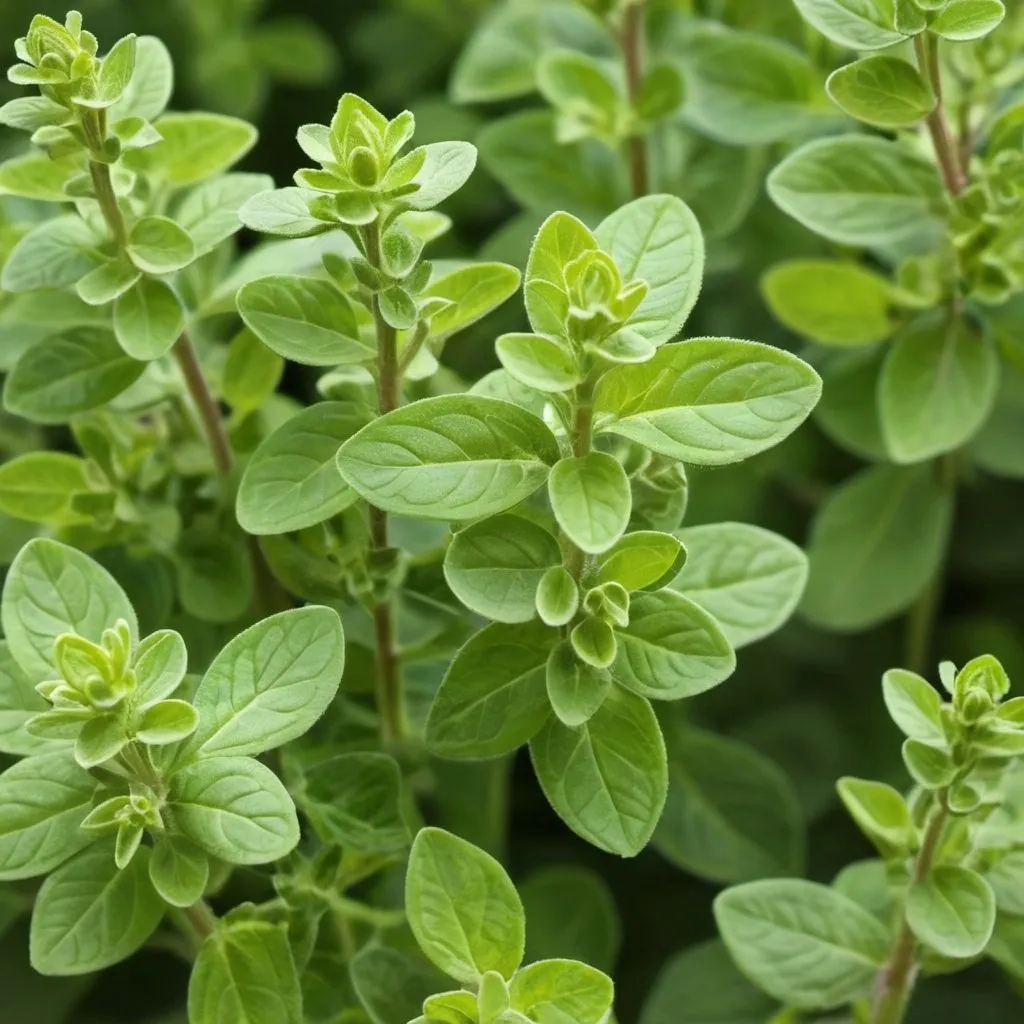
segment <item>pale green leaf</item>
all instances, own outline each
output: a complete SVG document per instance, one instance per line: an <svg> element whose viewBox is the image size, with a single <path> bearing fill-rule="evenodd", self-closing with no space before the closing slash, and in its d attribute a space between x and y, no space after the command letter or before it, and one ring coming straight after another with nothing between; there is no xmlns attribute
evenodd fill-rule
<svg viewBox="0 0 1024 1024"><path fill-rule="evenodd" d="M369 417L363 409L350 403L324 401L309 408L288 420L262 442L247 464L237 495L236 510L239 524L249 533L260 535L290 532L320 523L344 510L357 499L357 495L343 480L336 467L336 456L340 445L364 425Z"/></svg>
<svg viewBox="0 0 1024 1024"><path fill-rule="evenodd" d="M821 379L808 365L789 353L756 343L726 339L697 339L662 347L648 363L615 367L601 379L595 402L596 429L620 435L673 459L705 465L721 465L739 461L779 443L804 421L821 394Z"/></svg>
<svg viewBox="0 0 1024 1024"><path fill-rule="evenodd" d="M680 536L688 552L687 564L669 586L695 602L714 617L733 646L742 647L772 633L784 624L798 605L807 581L808 562L803 552L785 538L756 526L739 523L719 523L683 529Z"/></svg>
<svg viewBox="0 0 1024 1024"><path fill-rule="evenodd" d="M585 725L572 730L553 717L529 745L537 778L553 808L570 828L587 841L605 851L629 858L639 853L650 839L664 806L668 783L665 745L652 708L645 698L613 686L602 706Z"/></svg>

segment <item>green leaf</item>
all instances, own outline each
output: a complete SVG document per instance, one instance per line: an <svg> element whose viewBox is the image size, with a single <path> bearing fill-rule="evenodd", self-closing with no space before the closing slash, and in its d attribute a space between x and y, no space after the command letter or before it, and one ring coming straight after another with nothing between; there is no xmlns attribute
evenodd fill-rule
<svg viewBox="0 0 1024 1024"><path fill-rule="evenodd" d="M137 221L133 226L129 235L126 250L133 263L145 273L159 275L172 273L185 267L196 258L196 247L187 231L169 218L158 216L146 216Z"/></svg>
<svg viewBox="0 0 1024 1024"><path fill-rule="evenodd" d="M481 162L501 183L521 206L545 214L562 209L595 223L628 200L629 190L624 164L613 150L592 137L567 145L558 145L555 138L555 114L550 111L529 110L505 117L486 126L477 137Z"/></svg>
<svg viewBox="0 0 1024 1024"><path fill-rule="evenodd" d="M105 629L112 628L119 618L128 622L133 640L137 642L138 630L135 613L125 593L110 574L82 552L50 539L36 538L23 547L9 569L2 598L2 627L10 652L22 670L33 680L59 678L53 644L62 633L73 633L98 644Z"/></svg>
<svg viewBox="0 0 1024 1024"><path fill-rule="evenodd" d="M328 83L336 74L339 62L333 39L317 24L299 15L287 15L262 22L255 26L250 38L255 58L278 82L309 87Z"/></svg>
<svg viewBox="0 0 1024 1024"><path fill-rule="evenodd" d="M79 732L75 743L74 752L78 764L87 769L99 766L114 757L126 746L130 739L119 716L111 711L89 718Z"/></svg>
<svg viewBox="0 0 1024 1024"><path fill-rule="evenodd" d="M882 438L877 407L877 385L887 348L877 346L870 349L831 353L819 368L824 382L823 395L814 413L815 420L827 437L841 448L867 461L888 461L889 457Z"/></svg>
<svg viewBox="0 0 1024 1024"><path fill-rule="evenodd" d="M715 899L714 908L718 928L734 961L748 978L773 997L797 1008L830 1009L866 996L875 975L889 957L891 941L887 930L875 917L847 897L818 883L795 879L754 881L728 889Z"/></svg>
<svg viewBox="0 0 1024 1024"><path fill-rule="evenodd" d="M720 940L710 940L688 948L671 958L662 969L643 1007L639 1024L762 1024L772 1016L777 1005L753 985L739 972Z"/></svg>
<svg viewBox="0 0 1024 1024"><path fill-rule="evenodd" d="M610 582L617 582L628 591L647 590L658 590L672 579L685 564L687 553L680 540L670 534L653 531L637 531L626 534L598 560L593 576L586 581L599 585Z"/></svg>
<svg viewBox="0 0 1024 1024"><path fill-rule="evenodd" d="M5 640L0 642L0 751L21 756L54 751L67 751L66 742L59 740L46 740L30 735L24 727L27 721L50 708L49 704L41 698L35 689L32 681L16 663Z"/></svg>
<svg viewBox="0 0 1024 1024"><path fill-rule="evenodd" d="M182 636L173 630L160 630L145 637L137 646L134 653L132 665L137 681L136 700L139 707L145 707L152 703L166 698L173 694L183 680L187 669L188 653Z"/></svg>
<svg viewBox="0 0 1024 1024"><path fill-rule="evenodd" d="M552 47L569 46L588 52L606 52L609 43L605 27L595 15L576 4L551 1L535 7L497 7L490 12L461 53L456 63L450 87L453 101L459 103L482 103L524 95L535 88L536 66L541 56Z"/></svg>
<svg viewBox="0 0 1024 1024"><path fill-rule="evenodd" d="M539 92L552 106L563 109L571 115L581 115L586 126L599 129L592 134L601 135L600 129L605 128L614 133L617 119L626 99L619 82L600 61L589 55L574 49L556 48L544 53L536 66L536 83Z"/></svg>
<svg viewBox="0 0 1024 1024"><path fill-rule="evenodd" d="M853 246L897 245L922 232L933 231L937 223L935 213L943 207L942 186L934 165L898 141L874 137L851 135L809 142L788 156L768 176L768 192L777 206L806 227L834 243Z"/></svg>
<svg viewBox="0 0 1024 1024"><path fill-rule="evenodd" d="M959 448L979 431L994 407L999 387L1000 360L992 342L959 318L950 321L941 316L914 323L899 334L884 363L879 384L879 407L883 437L894 462L902 464L920 462Z"/></svg>
<svg viewBox="0 0 1024 1024"><path fill-rule="evenodd" d="M673 865L714 882L742 882L773 875L799 875L804 867L805 827L799 801L791 781L777 765L744 743L680 724L667 732L669 787L665 808L654 834L654 845Z"/></svg>
<svg viewBox="0 0 1024 1024"><path fill-rule="evenodd" d="M194 528L181 536L173 553L178 595L184 611L207 623L230 623L242 616L252 601L254 584L251 555L243 537L234 532L226 532L210 526Z"/></svg>
<svg viewBox="0 0 1024 1024"><path fill-rule="evenodd" d="M612 678L607 670L596 668L578 659L571 644L563 639L550 653L546 667L545 678L547 695L553 711L559 720L569 728L576 728L584 724L592 718L606 698L612 684Z"/></svg>
<svg viewBox="0 0 1024 1024"><path fill-rule="evenodd" d="M320 234L329 230L332 225L311 215L308 203L319 195L314 191L290 186L284 188L261 192L246 201L239 210L239 218L243 225L255 231L291 238L301 238Z"/></svg>
<svg viewBox="0 0 1024 1024"><path fill-rule="evenodd" d="M1004 19L1007 10L1001 0L950 0L930 24L931 31L946 39L954 41L967 41L981 38L994 30Z"/></svg>
<svg viewBox="0 0 1024 1024"><path fill-rule="evenodd" d="M83 326L68 329L57 335L40 340L27 349L6 379L3 396L5 409L29 420L42 423L65 423L75 414L97 408L111 401L133 384L145 370L145 364L129 357L118 343L113 333L105 328Z"/></svg>
<svg viewBox="0 0 1024 1024"><path fill-rule="evenodd" d="M933 868L927 878L911 884L906 903L906 920L916 937L942 955L960 959L975 956L983 951L992 935L996 916L995 897L989 884L978 874L968 868L956 865L940 865Z"/></svg>
<svg viewBox="0 0 1024 1024"><path fill-rule="evenodd" d="M192 705L182 700L161 700L144 709L135 724L135 736L141 742L151 746L171 744L186 739L198 726L198 715Z"/></svg>
<svg viewBox="0 0 1024 1024"><path fill-rule="evenodd" d="M214 659L198 687L193 702L200 716L200 726L190 742L190 752L202 756L255 754L280 746L306 732L328 707L337 692L344 664L344 639L338 614L327 607L311 606L279 613L257 623L233 638Z"/></svg>
<svg viewBox="0 0 1024 1024"><path fill-rule="evenodd" d="M932 579L945 553L952 517L952 495L935 480L929 466L909 468L878 466L858 473L830 494L813 522L808 547L810 573L800 610L815 625L838 631L859 631L880 623L908 608Z"/></svg>
<svg viewBox="0 0 1024 1024"><path fill-rule="evenodd" d="M430 336L431 340L447 338L478 321L503 303L517 291L522 276L516 268L498 262L481 262L462 267L434 279L418 297L419 301L434 298L445 299L453 304L434 315L430 323Z"/></svg>
<svg viewBox="0 0 1024 1024"><path fill-rule="evenodd" d="M713 28L693 30L686 39L679 60L686 84L685 119L702 133L727 144L745 146L777 142L805 131L822 117L820 77L808 57L785 43L755 33L725 30L716 23Z"/></svg>
<svg viewBox="0 0 1024 1024"><path fill-rule="evenodd" d="M262 442L247 464L237 495L236 511L239 523L247 532L258 535L290 532L318 524L342 511L357 500L357 495L340 476L335 462L339 446L367 422L368 414L360 407L345 402L323 402L306 409L285 422Z"/></svg>
<svg viewBox="0 0 1024 1024"><path fill-rule="evenodd" d="M913 739L907 739L902 746L902 757L907 770L915 782L927 789L939 789L949 786L955 779L957 772L957 766L950 755L944 749Z"/></svg>
<svg viewBox="0 0 1024 1024"><path fill-rule="evenodd" d="M579 961L560 959L549 959L530 964L516 973L509 990L512 1007L526 1015L532 1020L544 1020L549 1018L572 1020L576 1024L599 1024L606 1019L614 997L614 988L611 978L595 968Z"/></svg>
<svg viewBox="0 0 1024 1024"><path fill-rule="evenodd" d="M835 260L810 260L800 259L777 264L762 277L761 290L773 315L790 330L825 345L847 347L869 345L887 338L892 332L894 324L889 314L891 301L889 284L879 275L852 263Z"/></svg>
<svg viewBox="0 0 1024 1024"><path fill-rule="evenodd" d="M205 892L210 872L209 858L195 844L183 836L165 835L159 839L154 846L149 865L150 880L161 898L173 906L187 908L200 900Z"/></svg>
<svg viewBox="0 0 1024 1024"><path fill-rule="evenodd" d="M596 429L623 436L672 459L703 465L722 465L741 460L779 443L805 420L821 394L821 379L809 366L791 354L757 343L725 339L699 339L663 346L648 363L617 366L602 377L595 401Z"/></svg>
<svg viewBox="0 0 1024 1024"><path fill-rule="evenodd" d="M508 402L471 395L453 395L426 399L396 410L367 425L345 443L337 456L342 476L366 500L389 513L427 519L464 520L480 518L506 510L536 491L546 480L550 466L559 459L558 446L548 427L532 414Z"/></svg>
<svg viewBox="0 0 1024 1024"><path fill-rule="evenodd" d="M884 702L891 718L906 736L923 742L944 745L945 736L941 721L941 698L933 686L920 676L907 670L895 668L884 672L882 683Z"/></svg>
<svg viewBox="0 0 1024 1024"><path fill-rule="evenodd" d="M580 370L572 353L552 339L536 334L513 333L503 335L496 340L496 352L505 370L519 383L543 392L558 393L572 390L581 380Z"/></svg>
<svg viewBox="0 0 1024 1024"><path fill-rule="evenodd" d="M141 272L126 259L119 257L101 264L77 281L75 290L81 299L89 305L102 306L109 304L123 294L142 277Z"/></svg>
<svg viewBox="0 0 1024 1024"><path fill-rule="evenodd" d="M145 276L117 299L114 308L114 332L121 347L131 358L146 362L160 358L168 353L182 333L185 326L185 313L177 296L165 282Z"/></svg>
<svg viewBox="0 0 1024 1024"><path fill-rule="evenodd" d="M691 599L669 590L635 596L631 604L629 626L616 630L617 654L611 670L615 681L648 699L675 700L701 693L718 685L731 675L735 668L735 653L716 620Z"/></svg>
<svg viewBox="0 0 1024 1024"><path fill-rule="evenodd" d="M132 168L151 172L173 186L182 186L196 183L222 172L242 158L254 146L257 136L256 128L239 119L212 113L170 113L160 117L155 126L163 141L151 147L133 152L125 158Z"/></svg>
<svg viewBox="0 0 1024 1024"><path fill-rule="evenodd" d="M185 835L209 854L229 863L247 865L268 863L285 857L299 841L299 825L291 799L276 775L267 767L253 758L208 756L175 772L170 783L168 805L178 826Z"/></svg>
<svg viewBox="0 0 1024 1024"><path fill-rule="evenodd" d="M834 42L852 50L868 50L881 49L902 42L905 37L894 28L893 0L793 0L805 20Z"/></svg>
<svg viewBox="0 0 1024 1024"><path fill-rule="evenodd" d="M221 381L221 391L224 398L235 410L244 414L258 409L276 390L284 371L284 360L261 342L251 330L243 327L228 345Z"/></svg>
<svg viewBox="0 0 1024 1024"><path fill-rule="evenodd" d="M910 127L918 123L934 109L936 101L933 91L913 65L902 59L885 55L873 55L836 70L829 78L826 85L829 96L844 111L857 119L874 126L884 128Z"/></svg>
<svg viewBox="0 0 1024 1024"><path fill-rule="evenodd" d="M395 1021L408 1021L420 1014L424 1001L444 985L444 979L433 967L398 950L385 946L366 945L349 961L349 970L356 995L369 1016L371 1024L391 1024Z"/></svg>
<svg viewBox="0 0 1024 1024"><path fill-rule="evenodd" d="M837 781L837 791L848 813L867 838L876 846L884 857L906 857L916 842L916 831L905 799L896 789L884 783L845 776Z"/></svg>
<svg viewBox="0 0 1024 1024"><path fill-rule="evenodd" d="M520 898L502 866L485 852L440 828L421 829L412 846L406 880L406 908L410 926L424 954L444 972L462 983L473 983L488 971L495 971L508 980L514 975L522 960L525 942L525 918Z"/></svg>
<svg viewBox="0 0 1024 1024"><path fill-rule="evenodd" d="M571 574L561 564L549 568L540 579L535 596L535 607L540 618L547 626L566 626L575 616L579 607L580 597L578 584Z"/></svg>
<svg viewBox="0 0 1024 1024"><path fill-rule="evenodd" d="M428 144L412 152L422 152L426 155L423 164L413 181L419 188L402 199L412 210L428 210L435 207L461 188L471 175L476 165L477 151L475 145L462 141L448 141Z"/></svg>
<svg viewBox="0 0 1024 1024"><path fill-rule="evenodd" d="M626 529L631 512L631 494L628 477L621 464L608 453L594 451L582 457L561 459L553 468L548 479L548 492L554 514L564 534L583 551L594 554L604 552L618 541Z"/></svg>
<svg viewBox="0 0 1024 1024"><path fill-rule="evenodd" d="M296 801L322 841L361 851L386 852L405 848L409 842L409 830L403 818L402 776L397 762L385 754L370 752L341 753L303 769Z"/></svg>
<svg viewBox="0 0 1024 1024"><path fill-rule="evenodd" d="M37 152L11 158L0 164L0 194L53 203L65 203L68 198L64 191L67 180L80 169L80 162L74 158L53 159Z"/></svg>
<svg viewBox="0 0 1024 1024"><path fill-rule="evenodd" d="M193 1024L303 1024L302 992L286 928L282 925L245 920L219 924L213 935L204 942L193 968L188 988L188 1020Z"/></svg>
<svg viewBox="0 0 1024 1024"><path fill-rule="evenodd" d="M21 238L7 256L0 278L0 287L9 292L19 292L47 288L58 289L72 285L91 270L100 261L94 251L99 240L85 221L75 214L47 219Z"/></svg>
<svg viewBox="0 0 1024 1024"><path fill-rule="evenodd" d="M514 625L496 623L488 626L475 635L459 650L448 669L431 707L426 726L426 741L431 751L445 757L478 759L500 756L526 743L542 728L550 713L545 684L546 665L549 654L558 638L558 633L537 622Z"/></svg>
<svg viewBox="0 0 1024 1024"><path fill-rule="evenodd" d="M529 926L526 949L526 962L550 959L555 954L572 957L590 964L607 973L612 973L621 942L621 927L614 899L608 886L596 871L577 865L556 865L545 867L531 874L519 888Z"/></svg>
<svg viewBox="0 0 1024 1024"><path fill-rule="evenodd" d="M619 209L603 221L593 233L597 243L612 256L625 281L642 280L648 285L647 294L629 320L629 326L657 346L669 341L679 333L693 308L701 288L704 265L704 244L699 224L688 206L678 197L667 195L653 195L637 199Z"/></svg>
<svg viewBox="0 0 1024 1024"><path fill-rule="evenodd" d="M373 357L374 349L361 338L355 313L350 303L334 284L328 281L296 276L275 275L258 279L243 286L237 296L238 311L247 326L271 349L286 359L310 366L331 366L367 361Z"/></svg>
<svg viewBox="0 0 1024 1024"><path fill-rule="evenodd" d="M446 552L444 563L445 579L456 597L471 610L492 620L505 623L527 622L535 616L534 596L541 578L550 567L560 564L562 556L557 540L547 530L528 519L509 514L501 514L471 525L456 533Z"/></svg>
<svg viewBox="0 0 1024 1024"><path fill-rule="evenodd" d="M586 840L605 851L629 858L639 853L650 839L664 806L668 782L665 745L652 708L644 698L613 686L601 707L585 725L572 730L553 717L529 745L538 780L552 806L569 828Z"/></svg>
<svg viewBox="0 0 1024 1024"><path fill-rule="evenodd" d="M684 529L680 536L688 552L686 565L670 586L699 605L718 622L730 643L737 648L753 643L781 627L797 607L807 582L808 559L798 547L779 535L752 525L739 523L718 523Z"/></svg>
<svg viewBox="0 0 1024 1024"><path fill-rule="evenodd" d="M564 211L550 215L541 226L532 244L525 276L524 296L527 313L535 332L557 338L564 338L572 300L565 272L567 267L582 254L599 248L596 238L581 221Z"/></svg>
<svg viewBox="0 0 1024 1024"><path fill-rule="evenodd" d="M164 111L171 97L173 86L173 68L170 54L161 40L153 36L141 36L136 39L134 71L122 97L108 110L108 122L113 124L132 115L150 121L156 118Z"/></svg>
<svg viewBox="0 0 1024 1024"><path fill-rule="evenodd" d="M140 948L155 930L164 912L164 905L151 884L148 873L149 849L143 847L122 871L114 861L114 844L111 840L95 844L62 866L45 880L36 898L31 924L30 959L35 970L49 977L88 974L122 961Z"/></svg>
<svg viewBox="0 0 1024 1024"><path fill-rule="evenodd" d="M16 129L32 132L41 127L48 126L64 126L74 121L74 114L65 106L45 96L40 95L15 98L0 106L0 124Z"/></svg>
<svg viewBox="0 0 1024 1024"><path fill-rule="evenodd" d="M70 752L64 751L27 757L6 770L0 777L0 880L10 880L28 878L47 874L93 841L93 836L81 830L80 825L92 808L92 799L97 787L96 781L78 766Z"/></svg>
<svg viewBox="0 0 1024 1024"><path fill-rule="evenodd" d="M74 496L92 491L85 460L62 452L28 452L0 465L0 510L11 516L33 522L57 525L73 524L83 518L74 508Z"/></svg>
<svg viewBox="0 0 1024 1024"><path fill-rule="evenodd" d="M174 208L174 221L191 236L197 257L205 254L236 233L243 226L238 211L253 197L273 188L273 181L268 175L247 173L230 173L201 184L187 193L183 200Z"/></svg>

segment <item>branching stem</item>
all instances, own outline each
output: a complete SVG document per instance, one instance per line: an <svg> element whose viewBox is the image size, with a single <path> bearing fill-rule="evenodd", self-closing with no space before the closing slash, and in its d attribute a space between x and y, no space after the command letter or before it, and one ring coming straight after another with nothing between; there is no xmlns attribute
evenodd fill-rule
<svg viewBox="0 0 1024 1024"><path fill-rule="evenodd" d="M916 939L904 915L889 964L880 972L876 982L872 1024L903 1024L917 974ZM931 814L914 866L911 884L921 882L928 877L949 814L946 790L937 793L936 805Z"/></svg>

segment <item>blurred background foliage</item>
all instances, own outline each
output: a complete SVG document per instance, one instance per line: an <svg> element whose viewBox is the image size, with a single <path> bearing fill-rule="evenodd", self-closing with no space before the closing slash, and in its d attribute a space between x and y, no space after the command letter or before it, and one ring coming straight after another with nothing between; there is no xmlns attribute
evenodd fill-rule
<svg viewBox="0 0 1024 1024"><path fill-rule="evenodd" d="M495 4L482 0L77 0L88 25L103 40L130 32L158 34L172 50L178 74L173 107L217 110L252 119L261 137L243 168L268 172L283 186L299 158L294 131L300 123L328 120L340 91L358 91L390 116L407 107L416 114L419 140L476 139L496 120L522 108L544 109L539 96L470 105L453 103L451 83L466 42ZM808 825L808 877L825 880L870 851L837 804L833 779L846 773L904 783L896 730L883 712L879 682L883 669L906 662L908 623L904 614L854 634L823 632L798 615L783 631L742 652L735 678L706 696L686 703L685 713L697 724L742 741L776 761L790 777ZM551 813L526 764L513 766L508 835L479 821L463 835L505 849L513 876L521 880L542 866L571 862L590 866L611 886L623 927L616 973L621 1024L700 1024L700 986L716 976L690 968L685 980L693 999L653 1001L641 1018L644 1001L669 957L714 935L709 902L720 886L674 866L652 847L633 862L616 861L573 837ZM711 138L692 117L685 147L660 154L708 233L710 271L687 334L745 337L805 353L805 344L774 321L761 296L758 281L767 267L785 258L822 255L827 246L770 204L763 178L792 142L746 147ZM1024 487L1020 479L979 473L960 492L944 587L927 656L928 667L945 657L961 663L982 650L997 654L1019 686L1024 677ZM805 544L809 520L829 490L861 467L861 459L829 440L819 417L778 449L736 467L692 472L686 526L725 520L755 522ZM108 1024L171 1020L184 983L185 971L171 956L149 951L95 979L41 979L30 974L22 924L0 937L0 1019L11 1024ZM546 211L541 203L527 214L491 172L486 151L479 171L447 209L456 226L439 257L479 253L522 265L532 232ZM652 35L663 58L684 56L670 28L679 14L695 14L744 31L764 33L807 54L821 82L839 60L826 41L806 28L789 0L652 0ZM914 1022L1020 1021L1022 1004L992 966L980 966L947 982L940 978L924 984L911 1015ZM497 334L526 325L521 305L513 301L447 347L444 363L470 381L497 366L492 343ZM0 45L7 54L35 11L63 18L65 0L4 0L0 5ZM61 439L0 413L0 452L5 458ZM0 523L0 561L6 564L29 534L29 525L5 518ZM1017 302L1002 313L1006 335L1024 338L1024 308ZM308 398L309 382L292 366L283 387L294 395ZM880 589L900 569L896 559L877 573ZM3 156L24 143L11 133L0 136ZM766 1019L749 1007L737 1011L736 1024ZM0 932L17 909L0 903ZM693 766L693 799L700 800L700 772ZM573 210L591 221L606 210ZM0 101L16 94L3 82Z"/></svg>

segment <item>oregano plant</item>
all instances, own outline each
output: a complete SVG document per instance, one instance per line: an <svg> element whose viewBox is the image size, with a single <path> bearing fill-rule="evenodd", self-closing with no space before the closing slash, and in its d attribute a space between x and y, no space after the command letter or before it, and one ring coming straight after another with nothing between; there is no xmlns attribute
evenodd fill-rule
<svg viewBox="0 0 1024 1024"><path fill-rule="evenodd" d="M0 12L0 39L16 60L0 90L0 954L5 1020L60 1024L664 1024L1017 1020L1024 967L1019 889L1020 721L1008 680L1024 670L1016 521L1021 458L1017 131L1024 7L996 0L376 0L346 5L210 0L132 7L93 3L63 16L12 0ZM887 666L882 701L864 700L864 684ZM938 690L922 674L941 659Z"/></svg>

